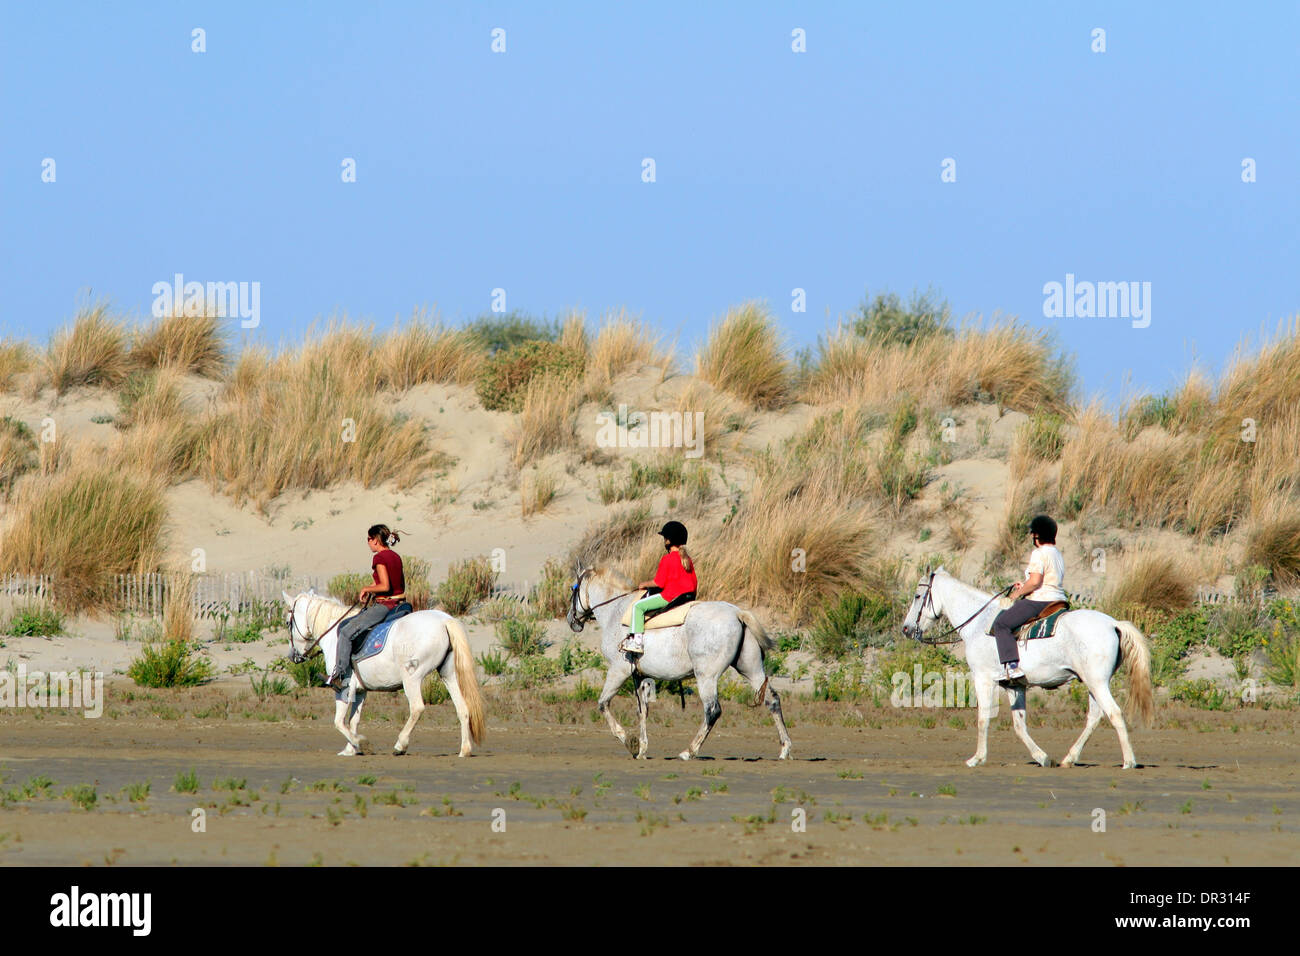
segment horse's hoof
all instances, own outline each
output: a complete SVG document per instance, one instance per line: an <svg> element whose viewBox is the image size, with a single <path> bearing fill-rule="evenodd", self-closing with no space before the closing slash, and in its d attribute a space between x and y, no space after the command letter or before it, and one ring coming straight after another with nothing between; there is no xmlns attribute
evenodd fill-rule
<svg viewBox="0 0 1300 956"><path fill-rule="evenodd" d="M406 755L407 751L403 749L394 748L392 752L392 756L398 757Z"/></svg>
<svg viewBox="0 0 1300 956"><path fill-rule="evenodd" d="M1123 764L1122 769L1135 769L1139 766L1136 761L1132 762L1128 762Z"/></svg>
<svg viewBox="0 0 1300 956"><path fill-rule="evenodd" d="M785 747L780 753L778 759L782 760L789 759L790 749Z"/></svg>
<svg viewBox="0 0 1300 956"><path fill-rule="evenodd" d="M1063 758L1059 765L1062 768L1068 768L1074 766L1074 760L1067 756L1068 757Z"/></svg>
<svg viewBox="0 0 1300 956"><path fill-rule="evenodd" d="M337 756L347 757L355 755L355 752L350 746L338 752Z"/></svg>
<svg viewBox="0 0 1300 956"><path fill-rule="evenodd" d="M1037 763L1042 767L1048 768L1056 766L1053 760L1048 755L1044 755L1040 758L1037 758Z"/></svg>
<svg viewBox="0 0 1300 956"><path fill-rule="evenodd" d="M630 753L634 758L638 756L639 752L639 742L632 739L625 740L625 745Z"/></svg>
<svg viewBox="0 0 1300 956"><path fill-rule="evenodd" d="M688 761L692 759L692 755L689 750L679 753L679 759L683 760Z"/></svg>
<svg viewBox="0 0 1300 956"><path fill-rule="evenodd" d="M972 757L965 761L966 765L972 768L980 766L985 762L983 758Z"/></svg>

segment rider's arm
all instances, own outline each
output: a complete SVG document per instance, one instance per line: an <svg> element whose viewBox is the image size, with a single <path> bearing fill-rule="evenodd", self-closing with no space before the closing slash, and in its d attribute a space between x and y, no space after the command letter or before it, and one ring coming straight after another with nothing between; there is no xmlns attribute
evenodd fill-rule
<svg viewBox="0 0 1300 956"><path fill-rule="evenodd" d="M1044 577L1042 573L1037 571L1029 573L1025 580L1019 583L1011 590L1011 597L1017 597L1021 595L1031 593L1039 588L1042 584Z"/></svg>
<svg viewBox="0 0 1300 956"><path fill-rule="evenodd" d="M390 585L387 568L384 564L380 563L375 565L376 573L379 579L378 583L361 588L360 595L363 600L366 594L387 594L390 590Z"/></svg>

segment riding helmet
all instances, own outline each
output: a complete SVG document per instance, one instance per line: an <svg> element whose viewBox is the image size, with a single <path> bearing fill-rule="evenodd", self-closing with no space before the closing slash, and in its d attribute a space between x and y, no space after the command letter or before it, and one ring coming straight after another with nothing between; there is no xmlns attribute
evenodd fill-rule
<svg viewBox="0 0 1300 956"><path fill-rule="evenodd" d="M1030 523L1030 533L1036 536L1042 543L1055 543L1057 531L1057 524L1052 518L1046 515L1041 514L1034 517Z"/></svg>
<svg viewBox="0 0 1300 956"><path fill-rule="evenodd" d="M680 522L673 520L666 523L658 534L666 538L670 545L682 546L687 543L688 535L686 527Z"/></svg>

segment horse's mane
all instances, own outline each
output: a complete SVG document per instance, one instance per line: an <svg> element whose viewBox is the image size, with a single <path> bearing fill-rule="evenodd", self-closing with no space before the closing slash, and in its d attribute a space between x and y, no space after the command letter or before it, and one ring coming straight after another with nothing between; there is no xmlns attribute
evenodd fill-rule
<svg viewBox="0 0 1300 956"><path fill-rule="evenodd" d="M975 597L981 600L987 600L991 597L990 593L981 591L980 589L961 580L943 568L939 568L935 574L942 574L968 593L970 596Z"/></svg>
<svg viewBox="0 0 1300 956"><path fill-rule="evenodd" d="M627 591L632 589L632 583L611 567L601 567L593 570L591 574L592 578L609 587L614 589Z"/></svg>

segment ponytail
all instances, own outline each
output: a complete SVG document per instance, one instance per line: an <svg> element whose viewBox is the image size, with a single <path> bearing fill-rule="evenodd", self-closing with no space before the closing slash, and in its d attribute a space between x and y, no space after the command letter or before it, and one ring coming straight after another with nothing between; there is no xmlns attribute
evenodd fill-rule
<svg viewBox="0 0 1300 956"><path fill-rule="evenodd" d="M683 570L689 573L693 571L693 561L686 550L685 546L679 546L678 550Z"/></svg>
<svg viewBox="0 0 1300 956"><path fill-rule="evenodd" d="M390 547L398 543L402 532L389 529L387 525L381 524L377 524L370 527L368 531L368 538L372 539L378 538L383 545Z"/></svg>

